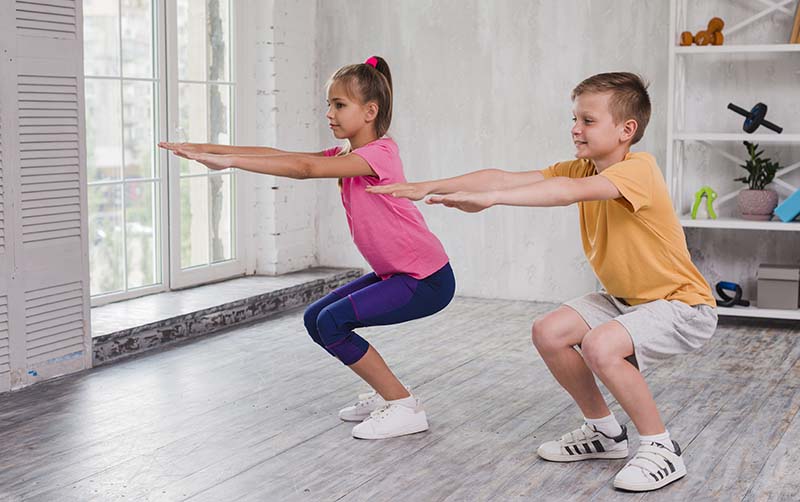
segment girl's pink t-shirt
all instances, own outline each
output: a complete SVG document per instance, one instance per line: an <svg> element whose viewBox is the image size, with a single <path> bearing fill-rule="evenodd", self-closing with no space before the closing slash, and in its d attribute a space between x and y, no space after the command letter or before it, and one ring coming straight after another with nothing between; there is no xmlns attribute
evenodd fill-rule
<svg viewBox="0 0 800 502"><path fill-rule="evenodd" d="M397 144L390 138L384 137L354 150L352 154L362 157L371 167L378 176L361 176L342 179L341 195L353 241L377 275L384 279L396 274L406 274L417 279L424 279L440 269L450 261L440 241L428 228L420 211L410 200L381 194L372 194L365 191L368 186L406 182ZM337 147L324 151L326 156L335 156L341 148Z"/></svg>

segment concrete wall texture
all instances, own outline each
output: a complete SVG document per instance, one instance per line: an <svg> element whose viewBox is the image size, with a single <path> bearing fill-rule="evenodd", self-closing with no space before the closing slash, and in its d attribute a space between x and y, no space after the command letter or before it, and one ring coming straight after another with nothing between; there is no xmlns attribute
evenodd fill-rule
<svg viewBox="0 0 800 502"><path fill-rule="evenodd" d="M259 137L282 148L319 149L337 144L326 123L324 83L336 69L375 54L385 57L393 71L395 99L391 134L399 145L409 181L452 176L487 167L515 170L539 169L573 157L570 91L581 79L603 71L633 71L649 80L653 112L645 137L633 150L653 152L663 169L666 161L669 45L669 1L661 0L576 1L368 0L272 1L269 25L261 41L273 40L271 67L260 69L262 76L273 72L272 84L261 86ZM534 300L561 301L598 287L581 249L576 208L494 208L476 215L419 204L428 224L444 243L457 274L459 295ZM279 269L296 269L311 263L333 266L366 266L350 239L336 183L332 180L295 182L278 179L276 222L285 222L281 242L271 249ZM752 270L760 258L727 256L724 264L711 260L731 243L715 230L689 232L689 246L715 278ZM687 121L717 131L726 130L705 120L713 75L693 72ZM686 23L702 26L713 15L722 15L730 23L754 13L752 5L718 1L689 12ZM792 20L775 12L737 35L744 44L771 37ZM736 94L747 101L764 86L748 79L748 66L725 65L726 77L751 85L751 93ZM726 179L740 173L724 171L721 176ZM729 118L722 106L720 121ZM685 191L693 193L698 187L686 186ZM777 96L789 92L784 84Z"/></svg>

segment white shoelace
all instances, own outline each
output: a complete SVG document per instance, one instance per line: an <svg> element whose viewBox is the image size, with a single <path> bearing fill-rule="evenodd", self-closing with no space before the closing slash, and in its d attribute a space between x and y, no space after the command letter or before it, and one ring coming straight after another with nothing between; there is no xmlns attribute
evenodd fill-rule
<svg viewBox="0 0 800 502"><path fill-rule="evenodd" d="M370 419L380 421L388 416L388 411L391 406L392 405L388 403L380 407L370 413Z"/></svg>
<svg viewBox="0 0 800 502"><path fill-rule="evenodd" d="M376 392L372 391L372 392L363 393L358 395L358 401L353 405L357 408L369 407L377 400L378 396Z"/></svg>

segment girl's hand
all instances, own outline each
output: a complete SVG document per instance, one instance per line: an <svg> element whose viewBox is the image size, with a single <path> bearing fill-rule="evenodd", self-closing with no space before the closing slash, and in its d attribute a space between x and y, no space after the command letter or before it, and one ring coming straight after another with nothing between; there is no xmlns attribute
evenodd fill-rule
<svg viewBox="0 0 800 502"><path fill-rule="evenodd" d="M466 212L473 213L481 211L494 205L494 201L491 192L455 192L455 193L444 195L436 195L427 199L425 203L432 204L442 204L448 207L453 207Z"/></svg>
<svg viewBox="0 0 800 502"><path fill-rule="evenodd" d="M213 170L223 170L232 167L233 163L232 156L193 152L184 150L179 148L179 149L173 151L176 155L190 160L194 160Z"/></svg>
<svg viewBox="0 0 800 502"><path fill-rule="evenodd" d="M203 144L195 143L185 143L163 142L159 142L158 145L161 148L169 150L173 152L180 150L197 153L205 153L204 146Z"/></svg>
<svg viewBox="0 0 800 502"><path fill-rule="evenodd" d="M366 192L377 194L388 194L397 198L405 198L414 201L418 201L425 197L429 193L423 183L394 183L396 184L370 186L366 188Z"/></svg>

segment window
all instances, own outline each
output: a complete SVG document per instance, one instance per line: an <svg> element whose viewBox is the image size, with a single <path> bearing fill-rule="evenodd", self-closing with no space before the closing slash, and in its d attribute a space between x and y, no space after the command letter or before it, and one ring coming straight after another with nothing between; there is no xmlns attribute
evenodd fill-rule
<svg viewBox="0 0 800 502"><path fill-rule="evenodd" d="M231 143L234 137L235 85L231 37L233 16L230 0L84 0L84 55L90 267L92 303L97 304L195 284L242 273L242 260L237 258L236 177L231 171L211 171L201 165L171 156L155 147L158 140Z"/></svg>
<svg viewBox="0 0 800 502"><path fill-rule="evenodd" d="M204 142L230 144L233 132L232 109L234 86L231 76L230 12L226 1L177 0L177 73L179 125L176 132L180 141ZM180 261L182 269L208 265L231 259L234 253L233 224L231 202L234 193L231 172L212 171L197 163L178 158L179 168L181 218L180 241Z"/></svg>

